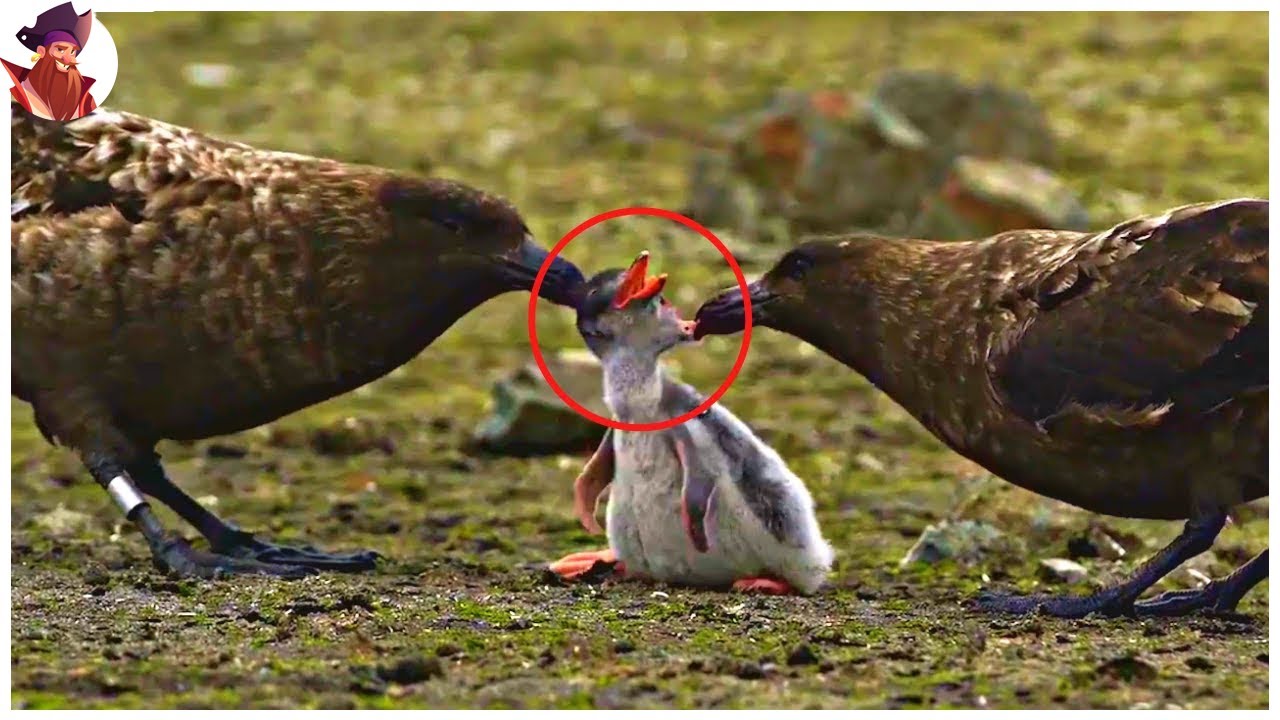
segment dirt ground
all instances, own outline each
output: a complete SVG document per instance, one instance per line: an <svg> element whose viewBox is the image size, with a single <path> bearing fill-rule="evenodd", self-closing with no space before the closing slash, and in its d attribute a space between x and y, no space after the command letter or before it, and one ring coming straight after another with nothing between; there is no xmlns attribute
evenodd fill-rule
<svg viewBox="0 0 1280 720"><path fill-rule="evenodd" d="M1177 534L1177 524L1097 517L1008 486L951 453L861 378L795 339L762 331L726 404L754 425L810 486L838 560L831 586L812 598L762 597L611 581L564 587L542 568L563 553L601 545L573 520L570 486L583 455L509 459L470 452L466 441L490 408L489 384L528 359L524 296L510 295L465 318L408 366L356 392L240 435L159 448L173 479L215 511L264 536L336 549L374 548L387 558L375 573L300 580L175 581L153 571L146 548L70 455L41 441L26 405L12 400L12 703L19 707L798 707L802 708L959 707L1263 708L1267 706L1269 650L1265 583L1244 601L1237 616L1164 620L1004 618L974 614L966 603L981 586L1081 592L1115 577ZM578 15L154 15L102 15L121 50L121 78L108 104L261 145L460 177L513 198L545 245L591 214L633 203L679 208L688 149L673 140L638 149L600 129L611 112L703 123L755 106L780 84L865 88L887 67L944 68L1022 88L1045 108L1062 145L1061 172L1102 226L1127 215L1210 198L1267 194L1267 41L1265 15L1135 15L793 16L631 16L626 22ZM590 274L650 248L678 306L688 311L732 278L707 244L636 221L584 236L566 254ZM948 518L980 519L1002 530L1007 543L971 561L898 566L924 528ZM1267 545L1267 503L1243 509L1196 568L1220 576ZM1088 581L1071 587L1044 580L1040 559L1066 556L1093 524L1124 542L1125 559L1082 558ZM717 338L671 355L683 377L708 392L720 382L737 352L737 338ZM191 63L230 64L236 71L222 89L192 84L182 65L147 61L147 51L178 46ZM581 347L567 313L544 306L538 331L548 349ZM374 53L364 45L393 24L415 40ZM744 253L747 273L760 273L780 250ZM1158 589L1189 582L1181 571ZM281 112L281 94L301 99Z"/></svg>

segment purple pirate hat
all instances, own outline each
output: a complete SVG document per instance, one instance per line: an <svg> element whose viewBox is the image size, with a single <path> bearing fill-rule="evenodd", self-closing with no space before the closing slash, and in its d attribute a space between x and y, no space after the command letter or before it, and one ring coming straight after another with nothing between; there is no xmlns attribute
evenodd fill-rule
<svg viewBox="0 0 1280 720"><path fill-rule="evenodd" d="M16 34L17 39L28 49L35 51L42 45L48 45L45 38L51 34L55 34L48 42L59 40L77 43L81 50L85 47L92 27L93 14L92 9L78 16L70 1L39 14L34 27L25 27Z"/></svg>

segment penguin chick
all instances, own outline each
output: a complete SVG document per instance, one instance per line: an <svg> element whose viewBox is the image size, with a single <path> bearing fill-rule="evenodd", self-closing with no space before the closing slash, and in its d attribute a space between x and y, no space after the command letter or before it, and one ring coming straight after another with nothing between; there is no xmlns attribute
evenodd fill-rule
<svg viewBox="0 0 1280 720"><path fill-rule="evenodd" d="M625 575L684 585L734 588L778 594L815 592L830 572L834 552L821 535L810 494L801 480L790 471L780 457L725 407L716 405L702 415L676 427L646 432L610 430L575 485L575 509L587 530L599 532L594 516L595 501L610 482L606 519L608 550L572 554L551 565L552 570L566 579L577 578L604 561ZM693 387L668 379L657 359L667 350L693 340L694 323L681 319L675 308L660 295L667 276L648 277L648 253L642 253L628 269L601 272L583 288L576 324L588 347L601 360L604 377L604 399L616 419L630 423L649 423L683 415L703 402Z"/></svg>

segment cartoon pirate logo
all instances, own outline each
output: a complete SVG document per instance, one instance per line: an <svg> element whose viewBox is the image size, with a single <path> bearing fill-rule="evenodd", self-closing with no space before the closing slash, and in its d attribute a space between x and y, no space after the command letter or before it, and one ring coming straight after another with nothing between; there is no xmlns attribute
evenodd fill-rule
<svg viewBox="0 0 1280 720"><path fill-rule="evenodd" d="M94 25L93 10L78 15L70 1L39 14L33 27L23 27L16 35L19 42L35 54L30 57L34 67L29 68L1 59L12 83L11 97L29 112L43 118L62 121L77 119L93 111L97 106L91 91L96 79L81 74L79 58L85 49Z"/></svg>

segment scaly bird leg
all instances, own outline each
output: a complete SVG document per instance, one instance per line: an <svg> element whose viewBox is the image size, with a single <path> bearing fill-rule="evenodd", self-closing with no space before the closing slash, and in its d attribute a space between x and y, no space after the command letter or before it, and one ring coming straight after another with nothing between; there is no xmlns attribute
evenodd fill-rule
<svg viewBox="0 0 1280 720"><path fill-rule="evenodd" d="M154 453L147 459L130 465L128 471L142 491L162 502L193 526L207 539L214 554L208 558L221 558L232 563L230 568L223 568L233 575L245 562L252 563L251 567L306 569L310 572L321 571L357 572L373 569L379 556L374 552L365 550L349 553L328 553L307 545L299 548L280 545L261 540L224 522L172 483L165 474L158 457Z"/></svg>
<svg viewBox="0 0 1280 720"><path fill-rule="evenodd" d="M986 592L980 595L976 606L980 611L1019 614L1038 612L1058 617L1079 618L1095 612L1109 616L1136 614L1135 601L1146 590L1187 560L1208 550L1225 524L1226 512L1218 510L1186 522L1182 532L1168 545L1138 567L1126 580L1087 596L1062 596L1040 595L1021 596Z"/></svg>
<svg viewBox="0 0 1280 720"><path fill-rule="evenodd" d="M625 565L620 562L612 549L572 553L550 564L549 569L567 581L579 580L594 570L610 569L613 574L620 576L625 573Z"/></svg>
<svg viewBox="0 0 1280 720"><path fill-rule="evenodd" d="M288 578L297 578L315 573L313 569L297 566L265 563L213 554L195 550L183 538L167 534L128 471L120 463L101 453L89 452L82 455L84 463L94 478L108 493L129 519L140 531L149 544L155 566L164 573L187 577L214 578L230 575L260 574Z"/></svg>
<svg viewBox="0 0 1280 720"><path fill-rule="evenodd" d="M1169 591L1150 599L1134 604L1138 616L1176 616L1185 615L1205 608L1215 613L1234 612L1240 600L1254 587L1268 577L1268 549L1263 551L1226 577L1213 580L1201 588L1192 590Z"/></svg>
<svg viewBox="0 0 1280 720"><path fill-rule="evenodd" d="M595 518L599 497L612 481L614 474L616 460L612 440L612 430L608 430L597 448L576 479L574 485L574 511L583 526L591 534L600 534L604 532Z"/></svg>

